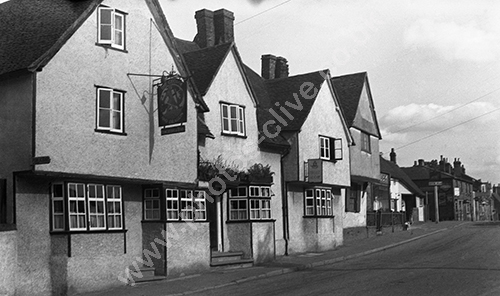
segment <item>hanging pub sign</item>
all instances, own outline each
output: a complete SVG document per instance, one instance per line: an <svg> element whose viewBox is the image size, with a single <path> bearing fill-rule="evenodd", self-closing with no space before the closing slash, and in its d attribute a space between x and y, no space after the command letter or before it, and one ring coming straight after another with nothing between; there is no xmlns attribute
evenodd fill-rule
<svg viewBox="0 0 500 296"><path fill-rule="evenodd" d="M158 96L159 126L161 127L185 123L187 120L187 93L186 84L180 76L171 72L168 75L161 78L161 82L158 86L158 90L157 92Z"/></svg>

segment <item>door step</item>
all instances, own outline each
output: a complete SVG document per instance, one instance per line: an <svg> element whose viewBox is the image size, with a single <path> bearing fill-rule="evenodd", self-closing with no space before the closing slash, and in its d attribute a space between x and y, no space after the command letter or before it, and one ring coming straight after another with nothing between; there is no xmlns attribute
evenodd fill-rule
<svg viewBox="0 0 500 296"><path fill-rule="evenodd" d="M253 259L242 259L243 252L212 252L212 257L211 261L210 266L215 269L228 269L241 268L252 267L254 262Z"/></svg>
<svg viewBox="0 0 500 296"><path fill-rule="evenodd" d="M166 277L164 276L156 276L155 273L155 268L153 267L141 266L138 272L137 270L136 272L135 267L130 267L130 271L131 277L135 283L144 282L157 281L166 279Z"/></svg>

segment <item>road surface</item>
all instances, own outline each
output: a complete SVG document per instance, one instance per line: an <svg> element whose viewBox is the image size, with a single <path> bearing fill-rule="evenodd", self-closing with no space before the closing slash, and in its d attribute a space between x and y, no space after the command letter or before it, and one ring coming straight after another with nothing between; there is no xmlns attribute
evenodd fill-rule
<svg viewBox="0 0 500 296"><path fill-rule="evenodd" d="M388 250L359 258L294 273L251 281L228 287L207 291L192 295L386 295L474 295L500 295L500 223L470 223Z"/></svg>

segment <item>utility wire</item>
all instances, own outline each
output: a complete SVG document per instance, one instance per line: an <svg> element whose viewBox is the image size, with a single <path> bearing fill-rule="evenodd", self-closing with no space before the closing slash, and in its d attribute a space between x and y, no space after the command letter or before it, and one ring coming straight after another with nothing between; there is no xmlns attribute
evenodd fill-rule
<svg viewBox="0 0 500 296"><path fill-rule="evenodd" d="M489 95L499 90L500 90L500 87L499 87L488 93L479 97L464 104L450 110L441 114L435 116L426 120L419 122L404 128L398 130L390 133L397 133L403 131L430 121L444 115L452 112L459 109L464 107L472 103Z"/></svg>
<svg viewBox="0 0 500 296"><path fill-rule="evenodd" d="M243 21L236 22L235 25L237 25L249 20L265 13L276 8L285 4L292 1L293 0L289 0L285 1L268 9L261 12L252 16L242 20Z"/></svg>
<svg viewBox="0 0 500 296"><path fill-rule="evenodd" d="M496 108L488 112L468 120L452 126L448 128L441 130L430 135L424 137L417 140L396 148L398 150L406 147L421 141L425 139L429 138L442 133L449 130L461 125L465 124L472 121L497 111L500 110L500 108Z"/></svg>

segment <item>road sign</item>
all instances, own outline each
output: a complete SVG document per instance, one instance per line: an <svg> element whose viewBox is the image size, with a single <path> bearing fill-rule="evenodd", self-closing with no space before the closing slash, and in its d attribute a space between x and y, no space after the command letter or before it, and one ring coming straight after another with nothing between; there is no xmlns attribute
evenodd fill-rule
<svg viewBox="0 0 500 296"><path fill-rule="evenodd" d="M429 186L440 186L442 185L442 181L432 181L434 182L429 182Z"/></svg>

